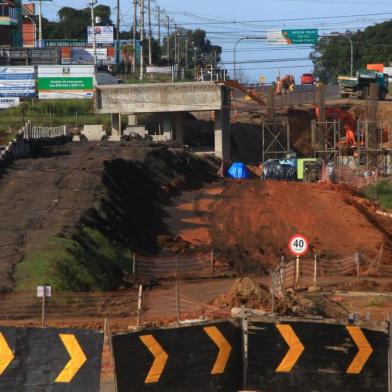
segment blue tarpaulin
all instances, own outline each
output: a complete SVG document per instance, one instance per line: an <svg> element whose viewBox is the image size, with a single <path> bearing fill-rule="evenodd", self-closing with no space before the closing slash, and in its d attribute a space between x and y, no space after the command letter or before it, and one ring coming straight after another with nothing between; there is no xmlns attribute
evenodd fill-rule
<svg viewBox="0 0 392 392"><path fill-rule="evenodd" d="M245 164L241 162L236 162L231 165L231 166L228 171L228 175L230 178L241 179L245 179L249 178L249 173L247 168Z"/></svg>

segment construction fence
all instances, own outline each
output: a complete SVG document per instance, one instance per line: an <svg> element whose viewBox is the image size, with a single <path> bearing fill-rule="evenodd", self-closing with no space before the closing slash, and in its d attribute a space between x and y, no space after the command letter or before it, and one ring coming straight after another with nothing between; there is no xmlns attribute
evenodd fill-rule
<svg viewBox="0 0 392 392"><path fill-rule="evenodd" d="M201 252L188 255L177 254L168 256L148 257L142 256L135 253L133 256L132 274L137 277L146 279L193 278L203 278L222 276L228 271L224 268L215 268L214 254L213 250L205 252Z"/></svg>
<svg viewBox="0 0 392 392"><path fill-rule="evenodd" d="M358 252L348 257L337 259L319 259L316 255L312 258L301 258L297 257L286 262L282 260L278 267L271 272L271 284L272 290L278 297L283 296L286 289L292 288L297 289L315 286L331 277L335 277L392 276L392 266L383 263L383 245L374 257L370 259Z"/></svg>

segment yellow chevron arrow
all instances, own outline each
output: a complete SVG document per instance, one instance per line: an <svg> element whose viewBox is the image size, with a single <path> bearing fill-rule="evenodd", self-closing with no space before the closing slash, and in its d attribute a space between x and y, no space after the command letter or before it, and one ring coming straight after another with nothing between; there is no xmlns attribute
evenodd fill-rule
<svg viewBox="0 0 392 392"><path fill-rule="evenodd" d="M373 350L365 336L360 328L355 326L346 326L347 329L351 337L355 343L358 348L358 352L349 366L346 372L352 374L356 374L360 373L363 367L369 358L373 351Z"/></svg>
<svg viewBox="0 0 392 392"><path fill-rule="evenodd" d="M154 360L149 372L145 380L145 383L153 383L158 382L160 378L166 364L168 357L167 353L163 349L161 346L153 336L154 335L143 335L139 337L140 339L148 349L154 357Z"/></svg>
<svg viewBox="0 0 392 392"><path fill-rule="evenodd" d="M70 383L76 374L86 361L87 359L76 338L74 334L58 334L67 351L70 357L69 361L57 377L55 381L57 383Z"/></svg>
<svg viewBox="0 0 392 392"><path fill-rule="evenodd" d="M304 350L304 347L299 339L290 325L286 324L276 324L276 328L277 328L289 347L289 349L285 356L279 365L276 369L276 372L290 372L301 355Z"/></svg>
<svg viewBox="0 0 392 392"><path fill-rule="evenodd" d="M216 326L212 326L210 327L204 327L204 330L213 341L219 349L219 352L213 367L210 374L220 374L224 372L225 368L231 352L232 347L226 339L222 334Z"/></svg>
<svg viewBox="0 0 392 392"><path fill-rule="evenodd" d="M4 334L0 333L0 375L1 375L12 361L14 359L14 355L3 335Z"/></svg>

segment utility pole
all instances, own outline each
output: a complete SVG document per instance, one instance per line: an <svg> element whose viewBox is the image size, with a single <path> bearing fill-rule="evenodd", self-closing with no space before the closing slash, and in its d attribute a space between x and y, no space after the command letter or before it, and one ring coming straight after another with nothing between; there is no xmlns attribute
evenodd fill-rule
<svg viewBox="0 0 392 392"><path fill-rule="evenodd" d="M140 0L140 44L141 48L140 61L140 80L143 80L144 76L144 55L143 51L144 35L144 0Z"/></svg>
<svg viewBox="0 0 392 392"><path fill-rule="evenodd" d="M132 72L135 73L136 71L136 44L137 24L137 0L133 0L133 53L132 68Z"/></svg>
<svg viewBox="0 0 392 392"><path fill-rule="evenodd" d="M96 4L96 0L91 0L90 4L91 8L91 23L93 38L93 57L94 69L95 69L97 65L96 46L96 42L95 25L94 6Z"/></svg>
<svg viewBox="0 0 392 392"><path fill-rule="evenodd" d="M149 27L148 42L149 60L149 65L152 65L152 37L151 18L151 0L148 0L148 21Z"/></svg>
<svg viewBox="0 0 392 392"><path fill-rule="evenodd" d="M40 49L43 45L42 40L42 0L40 0L39 3L39 21L38 38L38 47L40 47Z"/></svg>
<svg viewBox="0 0 392 392"><path fill-rule="evenodd" d="M170 60L170 21L169 16L166 16L167 24L167 56L169 62Z"/></svg>
<svg viewBox="0 0 392 392"><path fill-rule="evenodd" d="M157 13L158 27L158 41L160 47L161 44L161 21L160 8L158 5L157 9Z"/></svg>
<svg viewBox="0 0 392 392"><path fill-rule="evenodd" d="M117 11L116 24L117 28L116 35L116 69L118 75L120 58L119 52L120 46L119 42L120 38L120 0L117 0Z"/></svg>
<svg viewBox="0 0 392 392"><path fill-rule="evenodd" d="M174 36L175 40L174 45L175 46L174 59L175 64L179 64L177 62L177 26L178 25L174 24Z"/></svg>
<svg viewBox="0 0 392 392"><path fill-rule="evenodd" d="M188 66L188 39L186 39L185 44L185 71L187 70Z"/></svg>

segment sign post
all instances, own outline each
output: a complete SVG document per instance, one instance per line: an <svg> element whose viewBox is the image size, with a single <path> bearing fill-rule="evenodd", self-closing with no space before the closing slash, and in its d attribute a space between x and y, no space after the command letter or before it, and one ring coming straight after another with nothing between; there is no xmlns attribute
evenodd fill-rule
<svg viewBox="0 0 392 392"><path fill-rule="evenodd" d="M309 240L304 236L300 234L296 234L289 238L288 246L290 253L296 257L295 268L295 285L296 289L299 285L300 277L300 256L304 255L308 252L309 248Z"/></svg>
<svg viewBox="0 0 392 392"><path fill-rule="evenodd" d="M37 296L38 298L42 298L42 305L41 324L42 328L44 328L45 322L46 302L46 297L51 297L51 286L37 286Z"/></svg>

